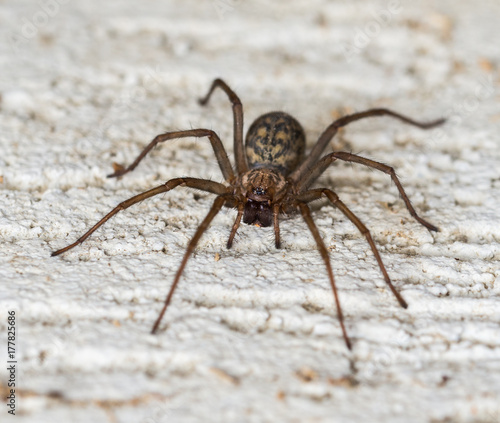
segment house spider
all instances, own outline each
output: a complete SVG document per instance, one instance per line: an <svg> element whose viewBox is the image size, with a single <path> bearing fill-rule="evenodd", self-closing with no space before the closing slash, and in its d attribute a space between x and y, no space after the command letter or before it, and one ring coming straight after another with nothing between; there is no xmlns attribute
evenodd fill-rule
<svg viewBox="0 0 500 423"><path fill-rule="evenodd" d="M361 164L381 171L389 175L395 184L410 214L421 224L433 232L439 229L418 216L392 167L348 152L334 152L320 157L328 144L340 128L358 120L375 116L390 116L423 129L431 128L443 123L444 119L421 123L387 109L378 108L356 113L337 119L325 129L307 157L305 157L305 135L299 121L284 112L271 112L258 117L249 128L243 146L243 108L240 99L222 79L215 79L205 97L199 100L200 105L206 105L215 89L223 89L233 106L235 171L220 139L214 131L207 129L195 129L169 132L156 136L128 168L115 164L115 172L107 177L119 177L135 169L144 157L159 143L174 139L190 137L208 137L211 143L226 184L204 179L186 177L172 179L161 185L137 195L119 204L74 243L52 253L52 257L57 256L82 243L95 231L117 213L141 201L181 186L202 190L216 195L215 201L189 243L160 313L152 329L152 333L156 333L189 258L202 235L223 206L237 208L237 214L227 242L227 248L231 248L234 238L242 219L244 223L265 227L273 225L276 249L280 247L279 215L300 211L316 243L326 267L336 306L338 319L346 345L351 350L351 344L344 325L344 321L327 249L313 220L308 203L325 197L351 221L365 237L377 261L386 283L402 307L407 308L406 302L392 284L370 232L354 213L340 200L336 193L327 188L309 188L335 160Z"/></svg>

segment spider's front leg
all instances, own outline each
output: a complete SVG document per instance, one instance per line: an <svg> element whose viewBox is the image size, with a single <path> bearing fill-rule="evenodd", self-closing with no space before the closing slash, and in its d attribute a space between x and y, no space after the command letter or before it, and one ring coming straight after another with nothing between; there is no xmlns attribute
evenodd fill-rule
<svg viewBox="0 0 500 423"><path fill-rule="evenodd" d="M298 198L299 201L297 205L318 247L319 251L327 269L329 280L334 296L337 312L338 319L347 348L350 350L352 349L351 343L345 328L343 315L332 269L329 256L328 251L315 224L311 215L310 210L306 203L309 198L302 198L307 201L302 201Z"/></svg>
<svg viewBox="0 0 500 423"><path fill-rule="evenodd" d="M159 326L173 295L188 260L195 248L199 240L210 224L213 219L221 209L228 198L222 194L216 198L209 212L197 229L194 235L190 241L187 248L181 263L177 271L172 285L166 297L163 308L153 326L151 333L155 334Z"/></svg>
<svg viewBox="0 0 500 423"><path fill-rule="evenodd" d="M355 214L341 201L336 193L331 190L324 188L320 188L303 192L298 198L298 199L307 203L319 199L324 196L328 198L334 206L338 208L358 229L360 232L366 239L375 257L386 283L403 308L407 308L408 305L399 292L395 288L391 281L378 250L369 230L367 228Z"/></svg>
<svg viewBox="0 0 500 423"><path fill-rule="evenodd" d="M57 256L69 250L82 243L93 233L113 216L139 202L162 193L165 193L179 186L184 186L194 188L219 195L226 195L228 191L227 187L219 183L208 180L193 178L175 178L159 186L132 197L122 202L112 210L76 241L73 243L63 248L52 253L51 256Z"/></svg>

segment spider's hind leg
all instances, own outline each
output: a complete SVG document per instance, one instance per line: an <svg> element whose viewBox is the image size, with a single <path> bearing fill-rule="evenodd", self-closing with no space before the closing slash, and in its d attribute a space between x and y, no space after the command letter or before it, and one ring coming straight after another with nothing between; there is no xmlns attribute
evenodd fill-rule
<svg viewBox="0 0 500 423"><path fill-rule="evenodd" d="M218 87L223 90L228 97L232 105L233 113L233 126L234 148L234 154L236 163L236 167L239 174L242 174L248 171L248 166L244 152L243 139L243 107L240 99L230 87L221 79L217 78L213 82L208 92L205 97L199 99L200 105L206 105L215 89Z"/></svg>

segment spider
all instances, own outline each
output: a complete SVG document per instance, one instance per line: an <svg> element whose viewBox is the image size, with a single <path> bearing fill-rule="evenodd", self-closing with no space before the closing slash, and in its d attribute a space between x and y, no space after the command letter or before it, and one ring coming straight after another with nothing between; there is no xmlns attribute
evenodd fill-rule
<svg viewBox="0 0 500 423"><path fill-rule="evenodd" d="M289 114L282 112L271 112L258 117L250 126L243 145L243 108L239 96L221 79L215 79L205 97L199 99L200 105L206 105L214 91L219 88L226 94L232 105L233 117L235 166L234 170L219 136L210 129L196 129L168 132L156 136L135 160L127 168L114 164L114 172L107 177L120 177L135 169L145 156L159 143L175 139L190 137L200 138L207 137L210 141L226 184L219 183L211 180L186 177L172 179L163 184L123 201L72 244L54 252L51 256L57 256L84 242L90 235L117 213L141 201L180 186L201 190L217 195L207 215L198 227L189 243L161 310L152 328L152 334L156 333L188 261L202 235L223 206L237 209L237 214L227 242L227 249L231 248L242 219L244 223L265 227L273 226L276 249L281 247L279 221L279 215L300 212L316 243L326 268L344 341L348 349L353 349L345 327L343 315L327 249L313 220L308 203L325 197L349 219L366 239L374 255L386 283L402 307L407 308L407 303L393 285L390 279L370 232L360 220L339 198L335 192L327 188L309 188L332 163L338 160L360 164L389 174L395 184L410 214L421 224L431 231L438 231L437 227L418 216L392 167L348 152L334 152L322 156L323 151L340 128L361 119L377 116L389 116L426 130L441 124L446 120L440 119L426 123L418 122L400 114L384 108L375 108L345 116L334 121L323 132L309 154L305 157L305 134L299 122Z"/></svg>

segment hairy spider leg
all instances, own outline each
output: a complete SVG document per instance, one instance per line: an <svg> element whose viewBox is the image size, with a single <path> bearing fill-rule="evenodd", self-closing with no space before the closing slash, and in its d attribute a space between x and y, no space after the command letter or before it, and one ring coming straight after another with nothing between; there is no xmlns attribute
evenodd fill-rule
<svg viewBox="0 0 500 423"><path fill-rule="evenodd" d="M203 106L207 104L214 90L218 87L224 91L232 104L233 115L234 152L237 172L240 175L249 170L244 150L243 141L243 107L240 99L228 85L221 79L217 78L213 82L206 96L199 99L199 104Z"/></svg>
<svg viewBox="0 0 500 423"><path fill-rule="evenodd" d="M195 248L199 240L208 227L211 222L221 209L226 200L223 196L217 196L209 212L197 229L189 243L180 266L177 271L174 281L165 300L164 305L150 333L155 334L159 326L169 304L188 260Z"/></svg>
<svg viewBox="0 0 500 423"><path fill-rule="evenodd" d="M370 109L366 111L360 112L345 116L336 120L328 126L320 136L318 140L312 149L309 155L289 177L293 181L297 182L302 179L303 175L311 168L318 159L328 144L335 135L339 128L347 125L352 122L360 120L365 118L377 116L390 116L398 119L408 124L424 129L432 128L445 122L445 119L440 119L429 122L419 122L400 114L384 108L378 108L374 109Z"/></svg>
<svg viewBox="0 0 500 423"><path fill-rule="evenodd" d="M339 299L334 277L327 249L322 239L317 227L312 218L309 207L303 202L299 202L298 206L305 221L317 245L322 258L326 266L330 283L334 296L338 318L346 345L350 351L352 349L351 343L345 328L343 315Z"/></svg>
<svg viewBox="0 0 500 423"><path fill-rule="evenodd" d="M122 202L106 215L74 243L52 253L51 256L57 256L84 242L88 237L113 216L119 212L128 208L137 203L146 199L171 190L179 186L184 186L201 190L219 195L223 195L227 193L227 189L223 184L208 180L193 178L175 178L159 186L132 197Z"/></svg>
<svg viewBox="0 0 500 423"><path fill-rule="evenodd" d="M334 206L338 208L358 229L360 232L366 239L375 257L386 283L402 307L407 309L408 305L399 292L395 288L387 272L375 243L374 242L370 232L367 228L355 214L341 201L336 193L329 189L321 188L310 190L298 196L299 201L303 201L307 203L321 198L322 196L326 196Z"/></svg>
<svg viewBox="0 0 500 423"><path fill-rule="evenodd" d="M195 137L199 138L204 137L208 137L211 143L224 179L229 182L234 179L234 175L230 161L221 141L217 134L212 130L200 128L202 129L197 129L178 131L169 132L162 134L156 136L134 161L133 163L126 168L121 167L112 174L108 175L109 178L122 176L127 173L135 169L141 160L159 143L169 140L190 137Z"/></svg>
<svg viewBox="0 0 500 423"><path fill-rule="evenodd" d="M439 229L419 216L413 207L393 167L350 153L344 152L334 152L325 156L314 166L310 170L302 179L299 183L299 189L304 189L310 186L335 160L339 159L348 162L358 163L381 171L389 175L396 186L411 216L428 229L432 231L438 231Z"/></svg>

